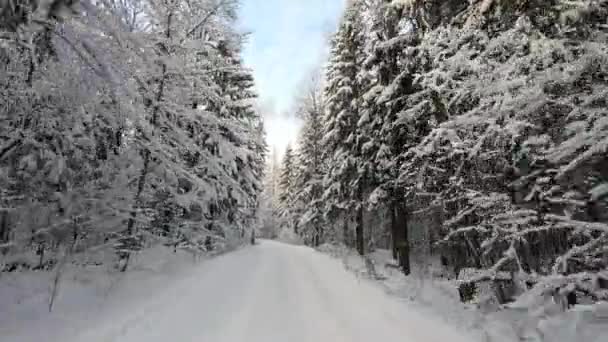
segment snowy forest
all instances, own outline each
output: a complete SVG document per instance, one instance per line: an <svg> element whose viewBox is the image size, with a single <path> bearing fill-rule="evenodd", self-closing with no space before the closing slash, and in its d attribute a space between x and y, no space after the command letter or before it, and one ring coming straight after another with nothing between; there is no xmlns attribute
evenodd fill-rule
<svg viewBox="0 0 608 342"><path fill-rule="evenodd" d="M21 268L52 269L70 256L100 250L115 249L117 268L128 269L130 255L158 243L195 253L224 249L248 240L255 222L266 151L262 121L256 109L252 73L241 64L240 49L246 37L235 29L237 2L232 0L185 1L175 0L148 0L3 2L0 24L1 97L0 134L0 246L2 255L11 259L2 263L4 272Z"/></svg>
<svg viewBox="0 0 608 342"><path fill-rule="evenodd" d="M530 289L543 289L570 305L608 300L608 158L608 1L516 0L452 1L416 0L351 0L331 41L331 51L325 67L299 94L297 112L304 124L297 142L287 150L271 181L278 217L313 247L326 243L344 244L364 256L378 248L391 250L403 273L439 265L444 277L459 279L461 300L470 301L481 284L490 282L499 303L506 303Z"/></svg>
<svg viewBox="0 0 608 342"><path fill-rule="evenodd" d="M299 134L281 154L268 142L255 74L243 57L251 34L238 26L241 0L0 0L0 340L15 341L195 341L232 342L335 341L366 342L374 340L481 342L601 342L608 331L608 0L348 0L329 41L326 59L311 71L293 96L291 112L301 123ZM570 335L538 325L549 317L562 317L555 326L565 326L574 311L579 312ZM427 317L420 305L472 320L469 325ZM435 299L416 302L426 286Z"/></svg>

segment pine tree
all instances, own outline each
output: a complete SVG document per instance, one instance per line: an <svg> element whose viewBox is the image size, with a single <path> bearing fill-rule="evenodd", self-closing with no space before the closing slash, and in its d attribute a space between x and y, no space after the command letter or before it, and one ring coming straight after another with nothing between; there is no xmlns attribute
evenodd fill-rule
<svg viewBox="0 0 608 342"><path fill-rule="evenodd" d="M323 116L324 108L319 78L315 74L306 86L304 93L298 99L297 114L303 121L303 126L301 130L295 155L297 165L294 182L294 205L300 217L297 223L298 229L305 241L310 242L313 246L317 246L326 239L324 232L323 205L322 199L323 189L323 177L325 173L325 167L323 159Z"/></svg>
<svg viewBox="0 0 608 342"><path fill-rule="evenodd" d="M357 78L363 59L363 29L359 15L359 2L353 2L348 7L332 43L331 57L327 69L325 94L326 102L326 113L324 119L324 133L323 144L327 150L324 158L328 163L328 169L324 182L325 192L324 196L325 210L329 220L332 224L337 225L340 220L343 225L343 238L346 244L350 245L348 224L351 219L350 212L355 211L355 239L358 252L364 254L363 225L363 217L364 205L363 193L367 186L367 171L363 162L359 157L361 153L361 143L357 140L356 129L360 114L358 105L362 90L362 86Z"/></svg>
<svg viewBox="0 0 608 342"><path fill-rule="evenodd" d="M214 77L220 89L218 94L222 104L219 110L220 116L225 116L233 127L227 125L221 128L225 139L229 140L239 151L235 154L236 172L232 173L234 180L241 189L241 197L230 210L229 216L241 215L242 219L239 229L243 230L250 229L255 220L259 197L262 191L262 182L264 175L264 170L266 147L263 124L259 113L254 106L257 95L254 90L254 81L251 71L244 67L240 58L242 41L245 37L235 36L236 41L231 41L222 42L219 47L221 59L225 65L219 68ZM235 127L240 129L234 132Z"/></svg>
<svg viewBox="0 0 608 342"><path fill-rule="evenodd" d="M280 208L280 190L279 186L281 170L281 164L279 160L279 154L276 147L273 147L272 151L270 155L268 167L268 177L267 181L272 203L272 207L276 209Z"/></svg>
<svg viewBox="0 0 608 342"><path fill-rule="evenodd" d="M280 215L288 224L293 225L293 211L294 187L296 167L293 150L289 144L284 153L281 165L278 187L279 187L279 195ZM297 225L293 228L297 230Z"/></svg>
<svg viewBox="0 0 608 342"><path fill-rule="evenodd" d="M364 101L362 108L364 114L358 124L363 136L367 139L363 149L364 159L373 161L372 184L373 190L369 196L370 205L380 212L385 209L388 213L393 255L399 262L406 274L410 273L407 215L404 187L397 182L401 162L399 154L414 142L414 135L404 122L398 120L398 115L406 106L407 96L413 93L412 85L413 75L410 58L408 54L417 43L417 36L403 6L395 5L388 1L374 1L365 14L370 22L368 45L369 55L365 62L361 77L369 79L370 86L363 97Z"/></svg>

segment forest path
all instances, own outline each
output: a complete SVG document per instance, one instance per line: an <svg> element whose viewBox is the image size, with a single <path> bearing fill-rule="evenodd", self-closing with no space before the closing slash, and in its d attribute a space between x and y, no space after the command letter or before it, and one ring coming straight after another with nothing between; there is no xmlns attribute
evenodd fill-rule
<svg viewBox="0 0 608 342"><path fill-rule="evenodd" d="M203 263L187 278L164 290L149 302L136 309L125 310L125 317L109 317L105 322L75 338L73 342L164 342L168 341L187 342L360 342L383 341L432 342L470 342L472 339L462 337L457 331L391 297L370 281L359 279L344 268L340 261L308 248L267 241Z"/></svg>

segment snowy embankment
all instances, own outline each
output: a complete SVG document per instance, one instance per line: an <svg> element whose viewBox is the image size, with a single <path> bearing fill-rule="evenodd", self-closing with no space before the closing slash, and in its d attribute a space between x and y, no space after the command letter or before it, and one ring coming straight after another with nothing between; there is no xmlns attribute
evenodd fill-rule
<svg viewBox="0 0 608 342"><path fill-rule="evenodd" d="M460 302L456 282L433 276L437 272L431 268L423 269L414 267L411 276L405 276L396 266L389 250L378 250L363 258L354 251L343 246L323 245L318 250L341 260L346 268L361 277L374 280L384 288L386 292L397 298L408 302L419 310L442 320L446 324L457 327L462 331L474 335L479 341L496 342L531 341L537 342L605 342L608 335L608 303L601 303L594 306L580 305L566 312L558 309L559 303L554 303L551 298L542 298L539 294L532 291L520 297L517 302L501 307L486 307L474 304L464 304Z"/></svg>
<svg viewBox="0 0 608 342"><path fill-rule="evenodd" d="M86 260L76 260L63 268L59 279L57 295L53 304L53 310L49 314L49 304L57 271L28 271L4 273L0 275L0 340L16 342L62 341L66 337L98 324L101 317L110 317L115 314L134 309L154 297L163 289L175 283L176 279L187 279L188 271L209 257L195 257L190 253L180 250L174 253L172 249L162 246L157 246L134 255L129 271L124 273L117 271L111 262L99 265L89 262L83 267L82 261L111 259L101 252L93 256L87 256ZM108 251L112 256L114 251Z"/></svg>

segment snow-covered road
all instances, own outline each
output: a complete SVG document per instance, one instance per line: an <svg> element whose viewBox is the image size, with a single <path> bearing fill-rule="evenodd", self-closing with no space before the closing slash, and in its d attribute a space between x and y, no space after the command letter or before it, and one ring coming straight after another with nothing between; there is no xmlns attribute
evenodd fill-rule
<svg viewBox="0 0 608 342"><path fill-rule="evenodd" d="M73 338L73 342L109 342L113 341L136 342L306 342L364 342L377 341L436 342L472 342L470 338L463 338L457 330L415 311L406 304L386 295L379 287L346 271L340 261L310 249L267 241L263 241L258 245L240 250L201 264L189 277L164 290L140 308L125 310L128 314L109 317L93 329Z"/></svg>

